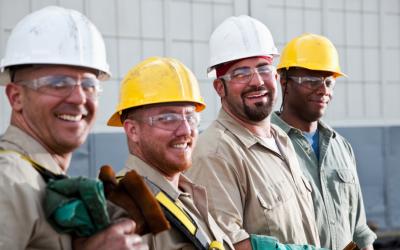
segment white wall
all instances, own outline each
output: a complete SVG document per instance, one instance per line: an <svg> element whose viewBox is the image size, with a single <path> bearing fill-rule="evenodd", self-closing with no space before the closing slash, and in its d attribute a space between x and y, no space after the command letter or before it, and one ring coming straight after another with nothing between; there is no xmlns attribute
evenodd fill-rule
<svg viewBox="0 0 400 250"><path fill-rule="evenodd" d="M5 42L11 30L19 19L28 13L44 6L54 4L76 9L86 14L98 27L105 37L113 78L104 85L105 90L100 99L100 111L94 132L106 132L119 131L105 126L106 121L113 112L117 102L119 82L127 70L144 58L155 55L176 57L192 69L200 80L202 93L208 105L203 114L201 128L205 127L214 119L219 107L219 101L205 73L208 59L207 42L213 28L229 15L249 14L263 21L271 30L280 49L292 38L304 32L311 32L327 35L338 47L343 71L348 74L349 78L340 80L335 91L335 97L329 109L327 118L333 125L348 126L364 126L377 125L381 126L400 125L400 49L400 0L223 0L57 0L0 0L0 57L4 55ZM9 121L9 107L2 90L0 96L0 133L4 131Z"/></svg>

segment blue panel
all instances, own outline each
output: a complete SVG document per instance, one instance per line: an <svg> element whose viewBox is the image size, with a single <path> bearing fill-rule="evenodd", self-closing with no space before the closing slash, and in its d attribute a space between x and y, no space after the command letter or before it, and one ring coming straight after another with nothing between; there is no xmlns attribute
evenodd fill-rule
<svg viewBox="0 0 400 250"><path fill-rule="evenodd" d="M91 142L90 139L90 135L87 140L79 149L74 152L71 162L71 164L68 170L68 174L71 176L89 176L90 174L90 163L89 146Z"/></svg>
<svg viewBox="0 0 400 250"><path fill-rule="evenodd" d="M373 127L369 127L365 128L336 128L336 130L350 142L356 155L357 165L357 169L362 189L367 218L377 224L378 224L381 229L387 227L386 216L385 188L384 155L383 156L384 146L383 128Z"/></svg>
<svg viewBox="0 0 400 250"><path fill-rule="evenodd" d="M400 187L400 163L399 165L400 157L400 127L391 127L386 129L386 135L385 137L386 141L385 145L386 147L385 154L386 160L385 164L387 176L386 181L387 188L386 193L388 208L388 215L387 220L389 224L390 228L400 228L400 197L399 193Z"/></svg>
<svg viewBox="0 0 400 250"><path fill-rule="evenodd" d="M95 173L97 175L99 170L102 165L106 164L111 165L116 172L122 169L128 156L128 150L126 137L124 133L111 133L107 134L96 134L94 137L96 141L96 146L94 151L96 156L95 162L94 162L96 170Z"/></svg>

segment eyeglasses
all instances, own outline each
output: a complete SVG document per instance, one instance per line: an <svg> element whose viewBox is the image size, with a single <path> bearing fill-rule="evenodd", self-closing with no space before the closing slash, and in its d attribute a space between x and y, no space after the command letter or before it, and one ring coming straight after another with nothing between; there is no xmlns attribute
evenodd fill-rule
<svg viewBox="0 0 400 250"><path fill-rule="evenodd" d="M83 78L79 80L69 76L59 75L50 75L31 80L25 80L17 81L17 83L21 83L25 86L41 93L53 96L60 97L68 97L72 93L76 86L80 86L85 94L86 98L91 99L95 99L99 94L102 91L99 80L95 78Z"/></svg>
<svg viewBox="0 0 400 250"><path fill-rule="evenodd" d="M230 73L222 76L220 78L225 80L228 81L233 81L240 84L246 84L250 82L256 72L260 75L263 80L270 80L273 76L274 72L276 71L274 66L269 64L267 65L262 65L255 68L245 67L240 68L236 69Z"/></svg>
<svg viewBox="0 0 400 250"><path fill-rule="evenodd" d="M288 78L292 80L298 84L312 90L318 89L322 84L326 84L325 85L328 89L333 90L335 86L336 80L336 78L332 76L325 77L307 76L288 76Z"/></svg>
<svg viewBox="0 0 400 250"><path fill-rule="evenodd" d="M171 113L167 113L151 116L141 120L145 121L151 126L170 131L174 131L179 128L180 125L181 127L182 121L187 121L191 129L193 130L197 129L198 126L200 121L200 117L198 113L192 112L194 113L183 114Z"/></svg>

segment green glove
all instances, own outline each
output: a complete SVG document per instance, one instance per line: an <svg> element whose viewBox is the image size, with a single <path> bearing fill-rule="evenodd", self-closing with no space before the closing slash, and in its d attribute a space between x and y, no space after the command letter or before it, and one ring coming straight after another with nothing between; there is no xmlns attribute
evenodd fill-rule
<svg viewBox="0 0 400 250"><path fill-rule="evenodd" d="M270 250L274 249L283 250L315 250L319 249L323 250L325 248L318 248L314 246L310 245L285 244L279 243L279 242L275 237L260 235L250 234L250 239L252 247L253 250Z"/></svg>
<svg viewBox="0 0 400 250"><path fill-rule="evenodd" d="M250 239L252 247L253 250L269 250L276 249L277 247L278 241L276 238L268 236L251 234L250 237Z"/></svg>
<svg viewBox="0 0 400 250"><path fill-rule="evenodd" d="M69 178L58 180L50 180L47 185L46 190L46 195L44 205L46 217L55 230L60 233L74 233L78 236L85 237L92 235L108 226L110 222L107 210L106 201L104 194L102 181L80 177L76 178Z"/></svg>

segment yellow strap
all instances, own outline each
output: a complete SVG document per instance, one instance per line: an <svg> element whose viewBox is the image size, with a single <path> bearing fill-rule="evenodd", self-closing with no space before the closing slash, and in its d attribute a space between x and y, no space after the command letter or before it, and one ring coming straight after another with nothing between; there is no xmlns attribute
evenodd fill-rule
<svg viewBox="0 0 400 250"><path fill-rule="evenodd" d="M209 246L209 250L224 250L224 247L222 242L216 241L212 241Z"/></svg>
<svg viewBox="0 0 400 250"><path fill-rule="evenodd" d="M192 235L195 235L196 231L196 227L189 219L181 209L173 202L162 192L159 192L155 197L159 202L167 208L170 212L174 214L178 219L188 230Z"/></svg>
<svg viewBox="0 0 400 250"><path fill-rule="evenodd" d="M22 159L27 161L31 164L34 165L34 168L41 167L40 164L39 164L30 158L21 153L17 151L11 150L0 150L0 153L14 153L19 155Z"/></svg>
<svg viewBox="0 0 400 250"><path fill-rule="evenodd" d="M20 156L21 158L22 159L30 163L31 166L44 178L45 182L48 182L50 178L56 179L60 179L68 177L66 175L53 173L53 172L47 169L29 157L17 151L11 150L0 150L0 153L14 153Z"/></svg>

